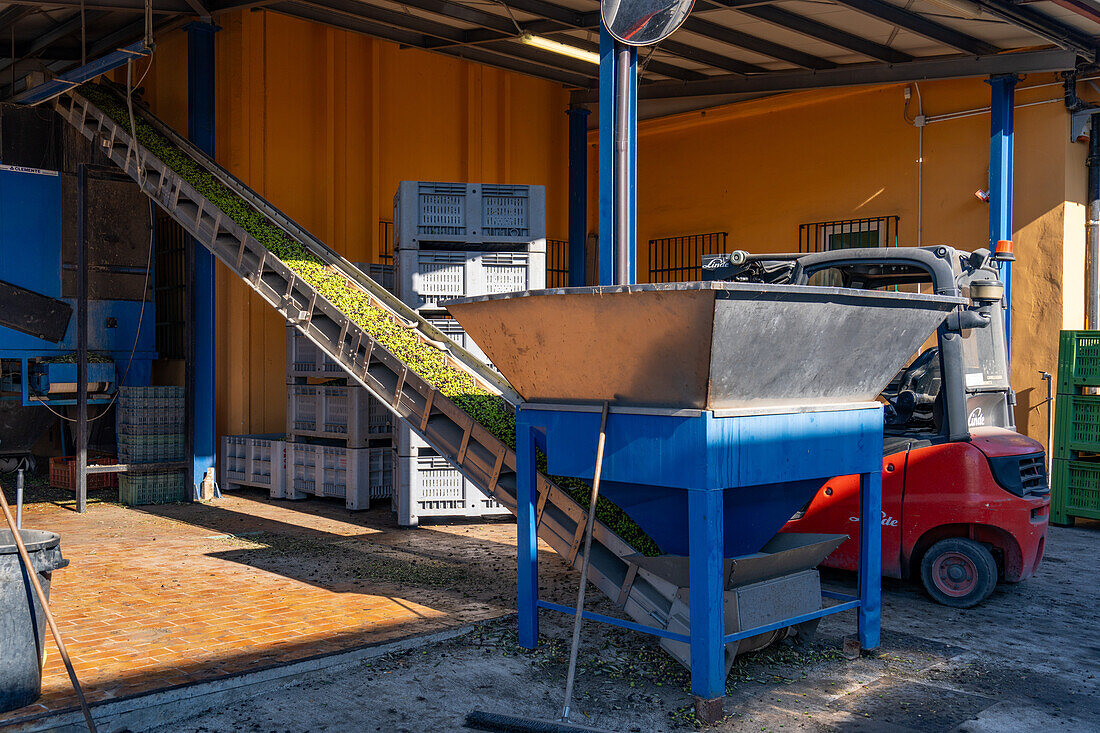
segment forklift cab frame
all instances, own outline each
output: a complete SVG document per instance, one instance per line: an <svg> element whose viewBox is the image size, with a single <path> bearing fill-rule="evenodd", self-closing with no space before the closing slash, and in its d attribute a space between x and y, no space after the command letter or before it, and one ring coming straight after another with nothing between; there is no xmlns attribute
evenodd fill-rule
<svg viewBox="0 0 1100 733"><path fill-rule="evenodd" d="M968 297L972 305L955 310L937 331L939 389L933 394L902 394L907 370L921 367L922 357L932 357L926 350L902 370L882 394L895 418L886 425L886 438L940 442L969 441L971 427L995 426L1015 430L1013 408L1016 398L1009 384L1004 322L1003 286L987 249L968 253L944 246L922 247L849 249L812 253L757 255L741 252L703 257L703 279L800 285L838 285L845 288L866 289L902 288L930 286L935 294ZM913 428L905 418L920 407L933 408L935 428Z"/></svg>

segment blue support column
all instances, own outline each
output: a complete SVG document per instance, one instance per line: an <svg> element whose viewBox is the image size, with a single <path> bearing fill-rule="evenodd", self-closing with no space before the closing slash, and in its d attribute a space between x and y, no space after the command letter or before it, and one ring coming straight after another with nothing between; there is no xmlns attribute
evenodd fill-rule
<svg viewBox="0 0 1100 733"><path fill-rule="evenodd" d="M530 422L526 420L521 409L517 418L517 513L518 609L519 616L518 639L520 646L531 649L536 649L538 634L537 602L538 582L536 504L537 494L535 489L537 475L535 434Z"/></svg>
<svg viewBox="0 0 1100 733"><path fill-rule="evenodd" d="M723 556L722 550L724 543L723 492L714 490L688 490L688 508L691 653L691 692L704 701L725 697L725 680Z"/></svg>
<svg viewBox="0 0 1100 733"><path fill-rule="evenodd" d="M860 474L860 509L859 538L860 564L858 577L860 605L858 611L858 632L861 649L875 649L880 643L881 591L881 530L882 482L881 471Z"/></svg>
<svg viewBox="0 0 1100 733"><path fill-rule="evenodd" d="M615 283L615 198L614 178L615 156L615 103L616 67L615 40L601 23L600 40L599 97L598 172L598 282L601 286Z"/></svg>
<svg viewBox="0 0 1100 733"><path fill-rule="evenodd" d="M1014 75L993 76L987 81L991 86L991 120L989 182L989 244L991 252L995 252L997 241L1013 239L1013 219L1012 215L1014 168L1014 90L1019 78ZM1006 339L1011 357L1011 262L1004 261L999 264L1000 276L1005 288L1005 325Z"/></svg>
<svg viewBox="0 0 1100 733"><path fill-rule="evenodd" d="M587 285L587 206L588 184L587 119L590 113L588 109L581 107L571 107L567 112L569 120L569 229L568 286L574 287Z"/></svg>
<svg viewBox="0 0 1100 733"><path fill-rule="evenodd" d="M193 421L193 481L197 487L208 469L214 466L216 450L214 417L215 409L215 265L213 255L195 241L193 248L194 265L192 287L192 360L190 380ZM193 22L186 27L188 35L188 138L211 157L215 153L214 116L215 88L214 36L219 28L210 23Z"/></svg>

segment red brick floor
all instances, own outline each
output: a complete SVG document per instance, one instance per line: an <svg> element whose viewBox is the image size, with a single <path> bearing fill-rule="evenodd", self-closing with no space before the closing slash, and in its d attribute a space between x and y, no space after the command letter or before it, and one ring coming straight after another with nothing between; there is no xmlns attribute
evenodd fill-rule
<svg viewBox="0 0 1100 733"><path fill-rule="evenodd" d="M48 500L27 506L23 526L57 531L70 566L54 573L51 604L81 682L92 702L208 679L458 625L506 613L514 608L514 525L505 521L431 526L409 531L396 528L387 507L352 514L341 503L318 499L295 503L270 501L263 493L247 491L228 495L209 505L191 504L133 508L94 502L84 516ZM76 699L51 639L44 673L43 694L36 705L0 715L0 726L16 718L74 707Z"/></svg>

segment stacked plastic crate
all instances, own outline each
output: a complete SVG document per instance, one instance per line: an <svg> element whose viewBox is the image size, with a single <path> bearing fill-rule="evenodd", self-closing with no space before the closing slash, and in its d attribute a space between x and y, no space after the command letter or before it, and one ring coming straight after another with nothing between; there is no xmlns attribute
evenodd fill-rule
<svg viewBox="0 0 1100 733"><path fill-rule="evenodd" d="M129 505L156 504L184 501L189 498L189 483L182 468L153 468L154 464L181 463L185 458L185 410L184 389L179 387L120 387L116 405L116 430L119 462L130 467L128 471L119 475L119 494L121 503ZM142 470L141 464L151 465L148 470Z"/></svg>
<svg viewBox="0 0 1100 733"><path fill-rule="evenodd" d="M397 296L457 344L489 363L441 303L454 298L545 288L546 280L545 188L540 186L451 183L407 181L400 183L394 202L394 253ZM422 517L476 517L509 513L506 509L471 485L409 426L399 421L396 431L397 458L399 482L392 502L400 526L416 526Z"/></svg>
<svg viewBox="0 0 1100 733"><path fill-rule="evenodd" d="M1100 519L1100 394L1095 394L1100 386L1100 331L1062 331L1060 338L1058 382L1056 404L1051 491L1051 522L1063 525L1072 524L1076 517Z"/></svg>
<svg viewBox="0 0 1100 733"><path fill-rule="evenodd" d="M309 495L344 498L348 509L367 509L372 499L389 499L394 491L393 419L387 408L347 377L346 372L295 328L287 327L287 427L285 448L285 475L280 487L272 486L272 496L295 499ZM393 287L393 266L356 264L370 277L388 289Z"/></svg>

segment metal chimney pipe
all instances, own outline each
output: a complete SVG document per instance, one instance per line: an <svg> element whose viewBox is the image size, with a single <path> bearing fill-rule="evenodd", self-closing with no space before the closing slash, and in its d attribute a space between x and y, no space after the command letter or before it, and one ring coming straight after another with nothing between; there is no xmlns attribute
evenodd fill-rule
<svg viewBox="0 0 1100 733"><path fill-rule="evenodd" d="M631 250L629 239L628 203L629 189L629 145L630 95L629 91L631 64L631 52L629 47L623 44L616 44L617 66L615 136L615 238L616 260L615 284L622 285L629 284L629 261Z"/></svg>

